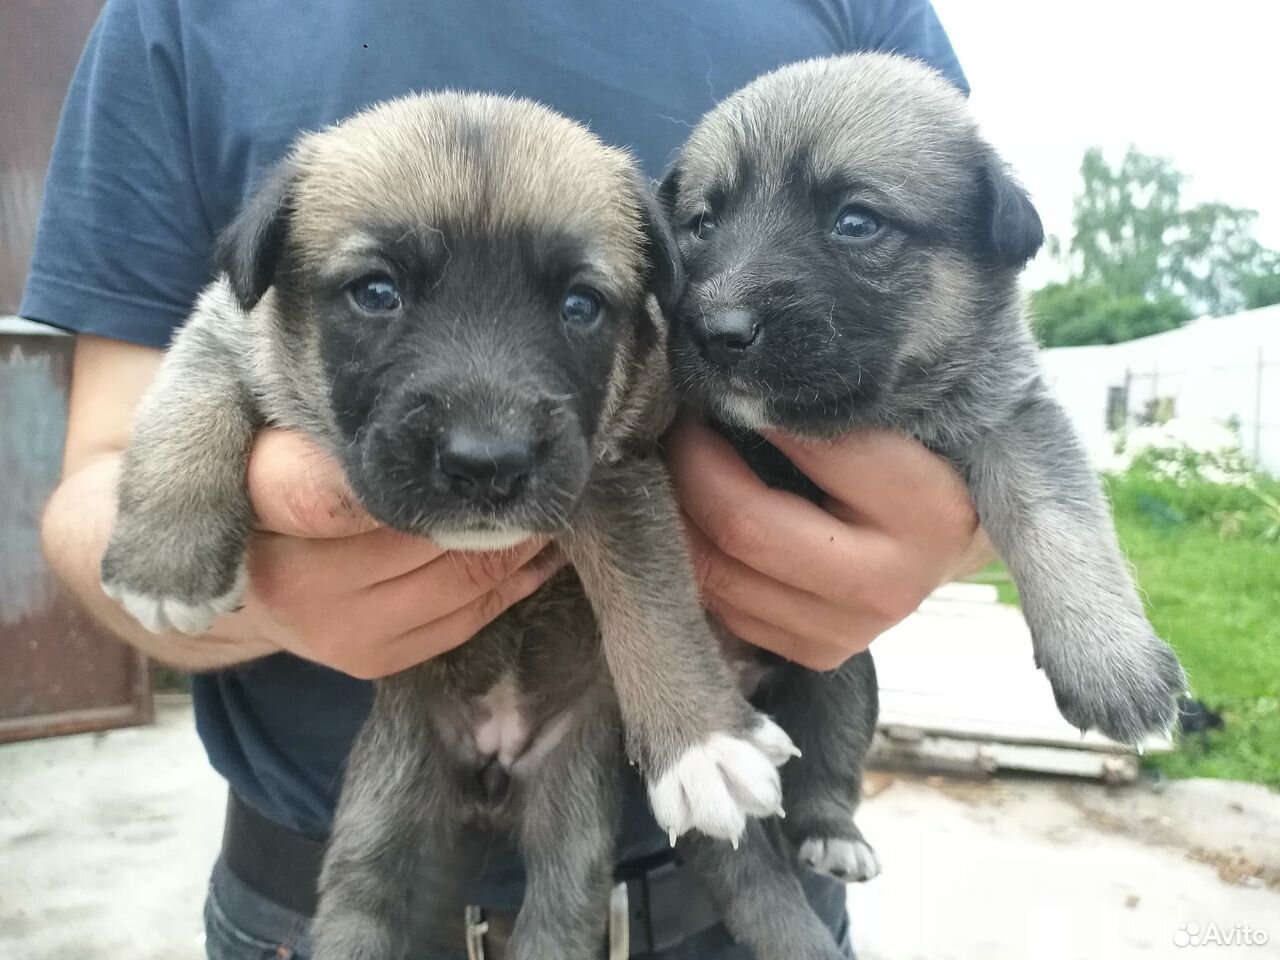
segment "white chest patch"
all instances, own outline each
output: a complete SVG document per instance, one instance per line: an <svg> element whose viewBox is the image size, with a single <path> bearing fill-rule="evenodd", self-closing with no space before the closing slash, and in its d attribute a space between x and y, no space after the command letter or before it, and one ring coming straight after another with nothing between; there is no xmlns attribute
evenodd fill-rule
<svg viewBox="0 0 1280 960"><path fill-rule="evenodd" d="M515 684L511 679L505 678L498 683L477 703L473 734L478 752L484 756L496 756L503 767L509 768L525 750L529 735L529 729Z"/></svg>

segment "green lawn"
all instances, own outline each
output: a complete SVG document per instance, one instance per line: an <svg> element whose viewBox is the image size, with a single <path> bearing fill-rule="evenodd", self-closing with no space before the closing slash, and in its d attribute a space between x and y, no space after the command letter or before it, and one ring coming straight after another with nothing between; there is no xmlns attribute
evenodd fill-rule
<svg viewBox="0 0 1280 960"><path fill-rule="evenodd" d="M1195 696L1225 716L1226 729L1210 734L1205 748L1198 737L1189 737L1175 754L1151 758L1169 776L1222 778L1255 781L1280 789L1280 544L1259 539L1223 539L1211 523L1184 521L1152 506L1150 486L1118 480L1109 482L1121 542L1134 568L1152 621L1160 634L1176 649L1188 671ZM1003 602L1016 603L1016 593L1000 565L992 565L973 579L997 583Z"/></svg>

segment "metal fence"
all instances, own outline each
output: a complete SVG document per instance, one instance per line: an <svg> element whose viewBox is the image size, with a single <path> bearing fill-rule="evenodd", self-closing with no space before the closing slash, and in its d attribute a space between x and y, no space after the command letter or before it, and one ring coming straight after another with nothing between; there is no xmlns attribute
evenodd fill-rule
<svg viewBox="0 0 1280 960"><path fill-rule="evenodd" d="M1260 346L1253 363L1241 364L1213 364L1166 369L1154 362L1147 368L1126 367L1122 384L1108 388L1106 411L1108 429L1162 422L1175 417L1210 419L1231 425L1237 431L1242 450L1255 464L1274 467L1280 455L1280 359L1268 359Z"/></svg>

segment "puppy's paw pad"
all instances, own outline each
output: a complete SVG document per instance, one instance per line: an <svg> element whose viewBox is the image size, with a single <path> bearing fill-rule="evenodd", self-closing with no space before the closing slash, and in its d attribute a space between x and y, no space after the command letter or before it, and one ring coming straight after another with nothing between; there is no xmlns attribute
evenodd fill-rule
<svg viewBox="0 0 1280 960"><path fill-rule="evenodd" d="M769 755L751 739L717 732L704 742L689 749L649 787L650 802L657 822L673 838L694 829L708 835L736 842L744 831L747 816L766 817L781 812L781 783L775 764Z"/></svg>
<svg viewBox="0 0 1280 960"><path fill-rule="evenodd" d="M193 602L170 596L159 596L130 588L116 581L104 581L102 587L105 594L117 602L136 620L152 633L162 633L174 630L188 634L205 633L219 616L240 608L247 585L247 571L242 563L230 589L223 594L203 601Z"/></svg>
<svg viewBox="0 0 1280 960"><path fill-rule="evenodd" d="M845 882L864 882L878 876L881 870L878 858L871 846L861 839L826 837L811 837L801 844L798 855L801 862L814 871Z"/></svg>

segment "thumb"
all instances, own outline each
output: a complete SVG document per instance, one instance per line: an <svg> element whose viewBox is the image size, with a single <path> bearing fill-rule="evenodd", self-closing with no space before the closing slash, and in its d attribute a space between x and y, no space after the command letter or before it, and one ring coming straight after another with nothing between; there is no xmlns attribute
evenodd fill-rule
<svg viewBox="0 0 1280 960"><path fill-rule="evenodd" d="M363 533L380 525L357 501L339 464L313 441L298 432L270 429L261 432L255 440L248 467L247 485L257 527L262 530L296 537L319 538L339 538Z"/></svg>

